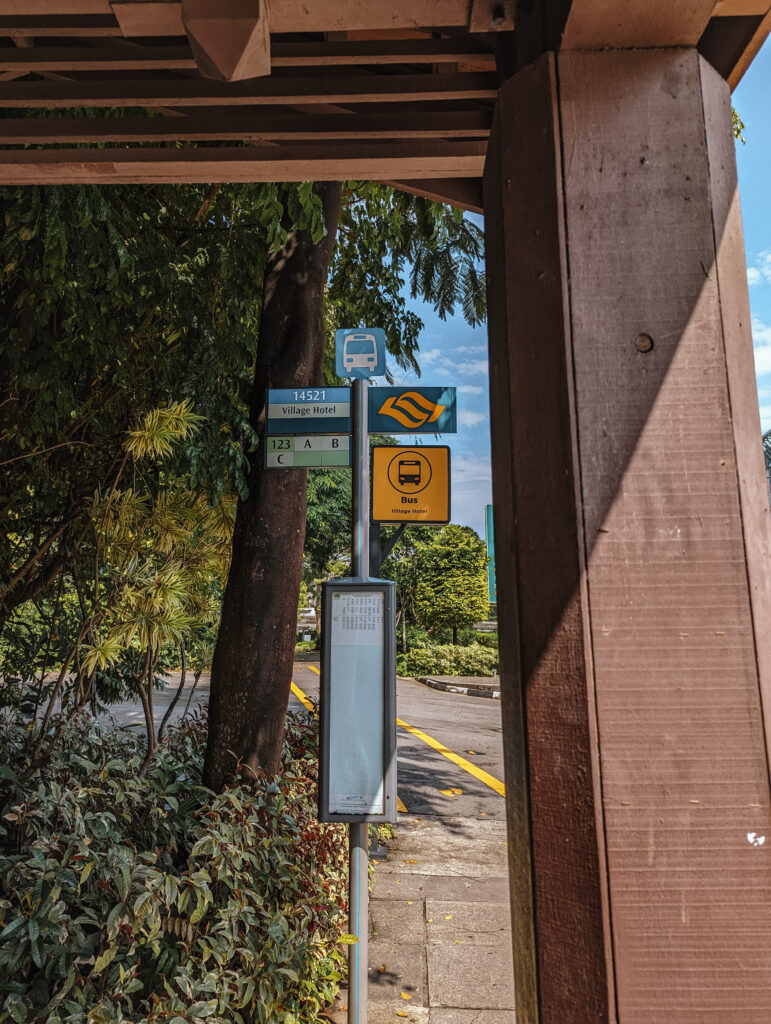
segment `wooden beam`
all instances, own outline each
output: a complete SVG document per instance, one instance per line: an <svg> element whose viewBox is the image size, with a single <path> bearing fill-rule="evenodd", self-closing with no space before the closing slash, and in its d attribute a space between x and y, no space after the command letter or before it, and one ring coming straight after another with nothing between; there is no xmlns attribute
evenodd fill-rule
<svg viewBox="0 0 771 1024"><path fill-rule="evenodd" d="M411 194L477 213L483 214L482 181L477 178L454 178L452 179L434 179L411 181L390 181L385 183Z"/></svg>
<svg viewBox="0 0 771 1024"><path fill-rule="evenodd" d="M0 145L80 144L92 142L230 141L296 141L330 139L485 138L489 135L492 112L474 111L424 112L407 105L404 110L388 113L305 114L219 109L196 112L186 117L131 117L119 118L53 117L0 118Z"/></svg>
<svg viewBox="0 0 771 1024"><path fill-rule="evenodd" d="M446 142L418 141L409 143L326 143L267 147L177 148L14 150L0 151L0 184L106 184L288 181L363 179L381 181L452 177L464 178L481 177L487 144L480 141Z"/></svg>
<svg viewBox="0 0 771 1024"><path fill-rule="evenodd" d="M738 66L762 23L763 17L759 15L740 16L724 15L711 19L698 43L698 51L713 67L726 80Z"/></svg>
<svg viewBox="0 0 771 1024"><path fill-rule="evenodd" d="M576 50L614 48L646 48L696 45L712 14L716 0L626 0L622 5L616 0L572 0L562 40L562 50Z"/></svg>
<svg viewBox="0 0 771 1024"><path fill-rule="evenodd" d="M121 30L112 14L80 15L28 15L21 13L16 15L0 14L0 37L15 34L20 34L43 38L69 37L76 38L122 36Z"/></svg>
<svg viewBox="0 0 771 1024"><path fill-rule="evenodd" d="M272 46L271 67L309 67L338 66L348 68L354 65L431 64L438 62L472 62L482 70L495 68L495 56L492 51L469 40L434 39L429 37L422 40L373 41L330 43L279 43ZM198 66L188 45L168 46L133 46L129 49L119 50L85 46L36 46L26 50L15 48L0 48L0 70L14 70L20 73L49 71L191 70ZM36 33L32 27L26 27L24 39L34 37ZM19 32L17 24L12 31Z"/></svg>
<svg viewBox="0 0 771 1024"><path fill-rule="evenodd" d="M427 36L421 39L375 40L360 40L318 43L273 43L273 67L328 65L326 66L375 65L396 63L475 62L495 67L495 55L488 47L469 38L453 39L440 39Z"/></svg>
<svg viewBox="0 0 771 1024"><path fill-rule="evenodd" d="M12 70L21 73L52 71L66 72L70 71L183 70L189 70L198 67L189 46L147 47L137 46L125 51L85 47L42 47L36 46L24 49L0 48L0 70Z"/></svg>
<svg viewBox="0 0 771 1024"><path fill-rule="evenodd" d="M512 31L515 26L515 0L472 0L469 16L469 31L473 33L482 33L506 31Z"/></svg>
<svg viewBox="0 0 771 1024"><path fill-rule="evenodd" d="M363 2L359 0L318 0L312 4L304 0L281 0L271 6L270 25L272 33L286 33L398 29L414 29L426 27L468 27L471 0L393 0L389 3ZM129 2L113 2L111 7L126 36L183 35L181 4L176 2L162 3L129 0ZM28 9L18 8L24 13L47 13L45 7L47 0L29 0Z"/></svg>
<svg viewBox="0 0 771 1024"><path fill-rule="evenodd" d="M754 59L765 41L771 33L771 8L759 23L748 43L743 50L741 55L729 74L727 80L732 90L736 87Z"/></svg>
<svg viewBox="0 0 771 1024"><path fill-rule="evenodd" d="M8 16L27 15L44 16L55 15L60 16L108 15L112 12L109 0L3 0L2 6L3 14Z"/></svg>
<svg viewBox="0 0 771 1024"><path fill-rule="evenodd" d="M225 104L230 106L338 103L405 102L459 99L494 99L497 93L495 75L486 73L436 74L419 75L274 77L243 82L223 83L195 79L61 82L33 81L7 83L0 86L0 106L15 108L65 108L75 106L106 107L171 107L208 106Z"/></svg>
<svg viewBox="0 0 771 1024"><path fill-rule="evenodd" d="M769 0L717 0L713 13L713 17L736 16L751 16L753 15L764 16L768 13L770 7Z"/></svg>
<svg viewBox="0 0 771 1024"><path fill-rule="evenodd" d="M182 0L182 21L200 72L204 77L229 82L245 80L270 74L270 36L267 11L267 0Z"/></svg>

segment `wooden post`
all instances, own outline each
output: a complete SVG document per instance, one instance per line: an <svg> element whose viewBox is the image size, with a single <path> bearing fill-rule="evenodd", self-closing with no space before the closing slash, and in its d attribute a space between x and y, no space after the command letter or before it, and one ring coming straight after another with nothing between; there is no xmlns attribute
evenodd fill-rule
<svg viewBox="0 0 771 1024"><path fill-rule="evenodd" d="M768 1018L771 1010L771 819L766 718L771 708L769 522L753 364L728 89L694 49L568 53L544 56L501 88L485 174L495 521L518 1024L619 1021L626 1024L702 1024Z"/></svg>

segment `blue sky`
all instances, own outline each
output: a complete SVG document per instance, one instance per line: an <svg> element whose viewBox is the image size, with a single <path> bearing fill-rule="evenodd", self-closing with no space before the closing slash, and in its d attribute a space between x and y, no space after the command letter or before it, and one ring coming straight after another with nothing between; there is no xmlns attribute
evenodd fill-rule
<svg viewBox="0 0 771 1024"><path fill-rule="evenodd" d="M411 300L410 305L426 324L419 340L422 385L458 386L459 428L457 435L443 435L439 440L452 448L452 521L472 526L484 537L484 506L491 501L491 485L487 345L486 327L471 329L459 315L442 322L429 306ZM733 102L745 125L746 144L736 144L743 217L755 355L762 428L771 430L771 196L771 116L768 109L771 96L771 42L769 38L734 93ZM416 383L419 379L392 366L396 384ZM424 434L421 438L400 437L404 444L437 442Z"/></svg>
<svg viewBox="0 0 771 1024"><path fill-rule="evenodd" d="M771 117L768 112L771 95L771 38L765 44L733 94L734 105L745 124L746 145L737 144L737 157L744 228L755 359L762 427L763 431L771 429L771 198L769 194L771 183Z"/></svg>
<svg viewBox="0 0 771 1024"><path fill-rule="evenodd" d="M399 439L404 444L448 444L451 449L451 516L453 522L472 526L484 538L484 505L492 502L491 483L487 327L471 328L459 314L442 322L428 304L410 300L409 305L423 320L425 327L419 338L421 378L392 364L390 368L396 385L419 383L426 386L453 386L457 388L458 434L409 436L401 435Z"/></svg>

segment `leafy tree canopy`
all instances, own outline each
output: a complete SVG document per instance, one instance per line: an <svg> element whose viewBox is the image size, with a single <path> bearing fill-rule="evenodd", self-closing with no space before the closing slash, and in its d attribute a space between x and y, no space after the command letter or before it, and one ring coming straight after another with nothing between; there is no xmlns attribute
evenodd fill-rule
<svg viewBox="0 0 771 1024"><path fill-rule="evenodd" d="M489 609L486 578L487 558L485 546L474 530L469 527L451 524L442 529L420 552L416 588L416 605L419 619L431 630L453 629L453 643L457 642L457 630L485 618Z"/></svg>

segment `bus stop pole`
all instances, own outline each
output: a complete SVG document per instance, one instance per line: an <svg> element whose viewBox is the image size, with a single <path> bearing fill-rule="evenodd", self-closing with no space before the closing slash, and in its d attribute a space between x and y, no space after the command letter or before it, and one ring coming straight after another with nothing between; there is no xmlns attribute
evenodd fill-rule
<svg viewBox="0 0 771 1024"><path fill-rule="evenodd" d="M367 1003L368 989L368 822L351 822L349 826L349 932L357 937L358 941L349 947L348 1024L366 1024L368 1011ZM352 576L362 580L369 578L369 485L368 380L356 379L352 382L353 498L352 549Z"/></svg>

